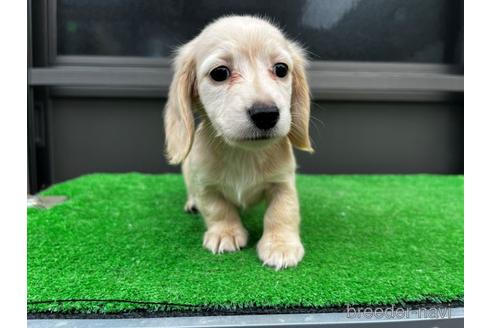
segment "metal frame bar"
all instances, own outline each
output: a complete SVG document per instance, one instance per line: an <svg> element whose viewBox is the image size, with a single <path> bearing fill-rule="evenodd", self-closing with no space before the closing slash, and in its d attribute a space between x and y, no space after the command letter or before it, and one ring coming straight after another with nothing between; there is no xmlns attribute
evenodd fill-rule
<svg viewBox="0 0 492 328"><path fill-rule="evenodd" d="M28 127L27 132L27 160L28 176L27 193L31 192L37 189L37 177L35 174L31 174L35 169L36 165L35 156L35 144L32 132L34 128L33 115L33 94L32 89L29 85L29 75L28 75L27 98L27 123ZM27 64L28 70L32 67L33 63L32 38L32 0L28 0L27 3L27 49Z"/></svg>
<svg viewBox="0 0 492 328"><path fill-rule="evenodd" d="M49 132L51 107L49 88L44 86L36 86L31 85L29 72L34 66L43 67L50 66L49 57L49 46L50 42L48 34L48 4L49 0L42 0L36 1L28 0L28 7L28 82L27 87L28 105L27 109L28 117L28 134L29 192L34 193L38 191L45 186L51 184L51 179L53 175L51 144L51 136Z"/></svg>
<svg viewBox="0 0 492 328"><path fill-rule="evenodd" d="M267 327L335 327L341 328L360 327L425 328L438 327L445 328L464 327L464 308L459 308L449 308L449 314L444 317L437 315L432 318L426 318L416 310L409 311L405 318L399 319L395 314L382 318L367 317L363 314L356 318L349 318L346 312L338 313L294 314L216 316L194 317L143 318L134 319L34 319L28 320L28 328L62 327L71 328L86 328L90 327L109 328L139 327L143 328L172 327Z"/></svg>
<svg viewBox="0 0 492 328"><path fill-rule="evenodd" d="M450 94L464 92L464 76L452 73L455 67L446 65L426 65L408 64L313 62L308 74L312 94L316 100L374 100L445 101ZM63 96L119 96L162 97L167 93L172 76L172 71L167 59L126 58L121 57L116 60L112 58L85 58L86 63L81 65L80 58L64 57L65 65L42 68L32 68L29 72L30 86L47 86L54 87L54 95ZM78 62L78 66L73 66L68 64ZM112 67L106 64L112 62Z"/></svg>
<svg viewBox="0 0 492 328"><path fill-rule="evenodd" d="M123 67L170 67L172 62L171 58L163 57L144 57L122 56L98 56L86 55L82 56L68 55L60 55L56 57L55 64L61 66L84 66Z"/></svg>

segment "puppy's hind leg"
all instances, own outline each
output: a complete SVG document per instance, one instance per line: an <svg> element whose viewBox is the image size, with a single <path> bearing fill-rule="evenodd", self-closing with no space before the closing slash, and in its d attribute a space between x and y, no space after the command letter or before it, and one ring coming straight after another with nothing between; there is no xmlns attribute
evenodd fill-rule
<svg viewBox="0 0 492 328"><path fill-rule="evenodd" d="M193 214L198 214L199 212L196 203L195 198L193 195L193 190L192 185L190 179L189 165L188 161L185 160L184 164L183 162L182 170L184 178L187 191L187 200L184 206L184 210L186 213Z"/></svg>
<svg viewBox="0 0 492 328"><path fill-rule="evenodd" d="M199 212L194 199L191 195L188 195L188 198L185 204L184 209L185 212L191 214L198 214Z"/></svg>

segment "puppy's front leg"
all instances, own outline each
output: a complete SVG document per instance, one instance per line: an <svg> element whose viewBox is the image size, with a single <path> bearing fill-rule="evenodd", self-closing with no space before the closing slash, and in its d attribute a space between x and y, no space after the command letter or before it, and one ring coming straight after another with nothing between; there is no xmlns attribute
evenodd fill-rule
<svg viewBox="0 0 492 328"><path fill-rule="evenodd" d="M236 208L229 202L218 192L213 191L209 191L197 199L198 203L198 207L204 218L207 228L203 241L203 246L215 254L216 253L229 252L236 251L245 246L247 242L248 235L246 230L242 224Z"/></svg>
<svg viewBox="0 0 492 328"><path fill-rule="evenodd" d="M294 183L279 183L271 186L267 191L267 196L268 206L264 220L264 230L263 235L257 246L258 255L265 265L271 266L278 269L294 266L304 257L304 249L300 239L299 232L300 215L297 194Z"/></svg>

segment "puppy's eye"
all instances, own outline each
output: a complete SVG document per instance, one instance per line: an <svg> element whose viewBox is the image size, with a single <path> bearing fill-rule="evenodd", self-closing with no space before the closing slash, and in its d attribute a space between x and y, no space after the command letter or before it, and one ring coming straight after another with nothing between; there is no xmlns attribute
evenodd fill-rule
<svg viewBox="0 0 492 328"><path fill-rule="evenodd" d="M282 78L286 76L288 72L288 67L286 64L282 63L278 63L273 66L273 71L277 77Z"/></svg>
<svg viewBox="0 0 492 328"><path fill-rule="evenodd" d="M215 68L210 72L210 74L211 78L216 81L219 82L220 82L224 81L229 78L230 74L230 73L229 69L225 66L220 66Z"/></svg>

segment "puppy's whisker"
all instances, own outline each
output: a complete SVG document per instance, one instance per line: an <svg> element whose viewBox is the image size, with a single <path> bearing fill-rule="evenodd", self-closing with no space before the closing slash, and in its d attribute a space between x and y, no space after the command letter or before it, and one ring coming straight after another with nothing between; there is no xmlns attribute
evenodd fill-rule
<svg viewBox="0 0 492 328"><path fill-rule="evenodd" d="M316 132L319 136L321 131L318 125L319 122L323 127L323 128L325 127L325 123L321 120L311 115L311 118L314 118L310 122L313 128L314 128ZM292 120L292 125L298 128L300 128L296 121ZM300 114L292 113L292 117L299 118L301 118Z"/></svg>

